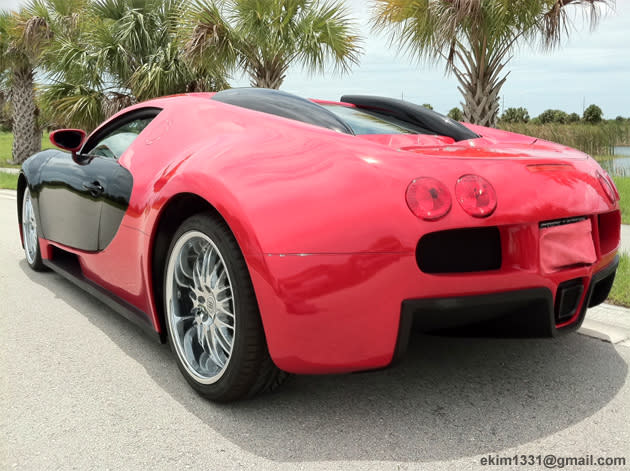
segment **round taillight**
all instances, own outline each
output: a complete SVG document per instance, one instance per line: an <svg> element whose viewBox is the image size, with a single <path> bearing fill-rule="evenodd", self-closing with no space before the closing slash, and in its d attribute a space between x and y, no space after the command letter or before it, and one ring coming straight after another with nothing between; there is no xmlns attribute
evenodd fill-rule
<svg viewBox="0 0 630 471"><path fill-rule="evenodd" d="M406 192L406 201L410 209L416 216L426 220L436 220L443 217L450 211L452 203L451 195L447 188L442 182L430 177L419 177L412 181L409 185Z"/></svg>
<svg viewBox="0 0 630 471"><path fill-rule="evenodd" d="M609 199L612 203L615 203L617 199L616 197L616 193L613 185L600 173L598 173L598 179L601 186L604 191Z"/></svg>
<svg viewBox="0 0 630 471"><path fill-rule="evenodd" d="M471 216L480 218L490 216L496 208L497 202L497 198L496 193L492 185L485 179L477 175L467 174L458 179L455 189L455 197L463 209Z"/></svg>

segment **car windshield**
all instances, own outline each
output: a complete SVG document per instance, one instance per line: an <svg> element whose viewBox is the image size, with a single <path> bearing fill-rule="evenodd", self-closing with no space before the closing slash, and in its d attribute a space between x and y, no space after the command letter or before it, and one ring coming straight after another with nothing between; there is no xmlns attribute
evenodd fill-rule
<svg viewBox="0 0 630 471"><path fill-rule="evenodd" d="M378 113L357 108L334 104L319 104L333 113L350 126L355 134L424 134L428 132L419 128L415 128L411 124L401 121L389 116L382 115Z"/></svg>

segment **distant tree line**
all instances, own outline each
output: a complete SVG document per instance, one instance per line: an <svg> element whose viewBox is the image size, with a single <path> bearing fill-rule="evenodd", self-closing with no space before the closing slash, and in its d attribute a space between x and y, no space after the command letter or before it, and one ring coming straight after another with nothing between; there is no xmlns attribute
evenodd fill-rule
<svg viewBox="0 0 630 471"><path fill-rule="evenodd" d="M563 144L583 151L591 155L606 155L614 153L615 146L630 144L630 119L619 116L614 119L605 120L602 116L602 109L596 105L591 105L586 108L581 116L576 113L567 113L561 110L549 109L530 120L526 109L522 107L516 108L507 108L501 116L498 127L504 130Z"/></svg>
<svg viewBox="0 0 630 471"><path fill-rule="evenodd" d="M506 124L528 123L541 125L554 123L557 124L569 124L580 123L597 124L603 122L603 112L601 108L595 104L591 104L586 108L581 116L576 112L569 113L556 109L548 109L544 111L536 117L531 118L527 109L523 107L508 107L499 117L499 126ZM464 121L464 114L460 108L454 107L448 112L447 116L455 120L460 121ZM625 118L622 116L617 116L614 121L622 123L630 120L630 118ZM433 108L426 104L422 106Z"/></svg>
<svg viewBox="0 0 630 471"><path fill-rule="evenodd" d="M500 115L498 125L506 124L529 123L536 125L549 124L569 124L580 123L597 124L604 121L602 109L593 103L586 108L581 116L576 112L569 113L556 109L548 109L544 111L536 117L531 118L527 109L523 107L509 107ZM458 121L464 120L464 114L460 108L454 107L448 113L448 117ZM619 115L613 120L620 123L630 121L630 117L628 118Z"/></svg>
<svg viewBox="0 0 630 471"><path fill-rule="evenodd" d="M603 113L601 108L595 104L591 104L586 108L581 116L575 112L571 113L556 109L548 109L544 111L539 115L531 120L531 124L547 124L551 123L562 124L584 123L595 124L602 122L603 118ZM506 109L500 117L499 121L502 123L526 123L530 122L530 116L526 108L522 107L511 107Z"/></svg>

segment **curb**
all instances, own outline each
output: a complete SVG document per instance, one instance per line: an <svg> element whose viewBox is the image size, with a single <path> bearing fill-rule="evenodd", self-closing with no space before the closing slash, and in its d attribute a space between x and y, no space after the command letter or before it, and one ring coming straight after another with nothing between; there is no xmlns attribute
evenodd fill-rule
<svg viewBox="0 0 630 471"><path fill-rule="evenodd" d="M0 168L0 172L12 174L19 174L20 170L19 168L1 167Z"/></svg>
<svg viewBox="0 0 630 471"><path fill-rule="evenodd" d="M630 309L610 304L604 303L587 311L586 317L578 333L610 343L614 345L620 345L630 347Z"/></svg>
<svg viewBox="0 0 630 471"><path fill-rule="evenodd" d="M621 227L621 240L620 251L626 252L626 253L630 254L630 225L622 224Z"/></svg>
<svg viewBox="0 0 630 471"><path fill-rule="evenodd" d="M0 197L7 199L16 199L17 195L17 194L16 190L14 190L0 189Z"/></svg>

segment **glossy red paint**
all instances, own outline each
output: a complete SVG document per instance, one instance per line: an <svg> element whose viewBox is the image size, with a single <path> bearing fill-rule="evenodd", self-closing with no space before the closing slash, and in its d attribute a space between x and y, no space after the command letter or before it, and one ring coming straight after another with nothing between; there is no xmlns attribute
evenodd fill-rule
<svg viewBox="0 0 630 471"><path fill-rule="evenodd" d="M600 214L618 214L618 201L611 202L599 179L600 165L583 153L559 145L493 129L468 126L483 137L456 143L448 137L413 135L352 136L207 99L211 94L191 94L154 100L133 107L153 106L164 109L120 158L118 163L130 171L135 181L129 207L113 243L100 253L76 252L86 277L149 315L157 332L161 330L151 278L151 262L157 224L168 201L181 194L196 194L208 202L223 216L236 238L248 264L272 358L282 370L299 373L326 373L378 368L389 364L394 353L402 300L496 293L543 286L555 293L560 282L581 277L587 285L593 274L613 261L620 241L607 238L604 253L599 238ZM502 268L494 272L430 275L420 272L414 256L419 237L429 232L482 226L498 226L502 242ZM438 178L454 196L457 180L468 174L480 175L496 189L497 207L489 217L473 218L456 202L445 216L433 222L416 217L408 208L404 195L411 181L424 175ZM585 215L592 222L596 262L544 273L539 260L540 222ZM41 240L43 257L50 258L49 242ZM559 327L576 322L577 315Z"/></svg>

